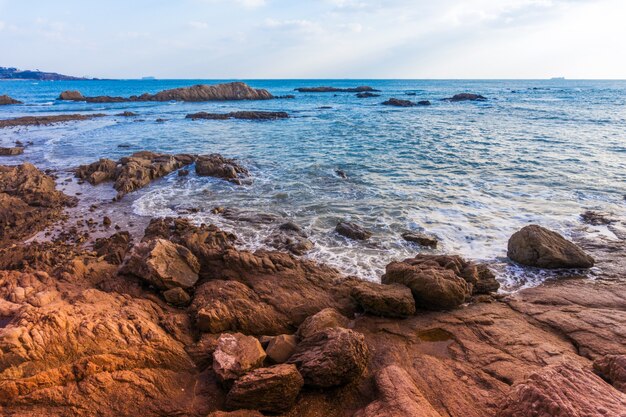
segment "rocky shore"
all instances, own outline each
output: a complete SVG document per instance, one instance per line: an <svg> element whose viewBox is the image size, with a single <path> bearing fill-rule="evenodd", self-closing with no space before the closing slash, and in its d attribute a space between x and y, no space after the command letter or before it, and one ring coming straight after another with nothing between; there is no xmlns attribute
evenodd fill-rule
<svg viewBox="0 0 626 417"><path fill-rule="evenodd" d="M280 225L279 232L293 240L277 240L278 250L249 252L238 247L237 236L210 225L197 225L184 218L154 218L140 231L117 230L90 200L79 202L94 220L83 234L67 220L66 212L79 201L57 190L54 178L27 163L14 167L0 166L0 414L11 416L199 416L442 416L620 416L626 414L626 288L624 284L626 239L608 242L587 239L575 244L540 226L528 226L511 236L508 256L517 263L542 268L575 268L564 278L510 295L497 293L499 285L490 267L453 255L418 255L388 264L380 283L366 282L284 251L303 233L295 223ZM173 155L142 151L116 161L104 159L76 168L74 174L84 187L110 182L118 199L164 176L196 167L196 173L238 183L251 180L249 171L237 161L218 155ZM348 239L368 239L368 231L344 221L336 229ZM32 241L31 236L59 225L63 232ZM602 268L592 281L584 277L580 271L593 265ZM427 236L407 236L417 242Z"/></svg>

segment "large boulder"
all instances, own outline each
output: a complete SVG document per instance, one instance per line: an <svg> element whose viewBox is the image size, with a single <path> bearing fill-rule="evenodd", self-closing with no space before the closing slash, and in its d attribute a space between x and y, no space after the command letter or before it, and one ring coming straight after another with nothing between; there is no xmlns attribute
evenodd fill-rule
<svg viewBox="0 0 626 417"><path fill-rule="evenodd" d="M266 352L269 359L276 363L283 363L287 361L295 351L298 341L295 335L284 334L271 338L266 349Z"/></svg>
<svg viewBox="0 0 626 417"><path fill-rule="evenodd" d="M382 103L383 105L399 107L412 107L417 105L413 102L408 100L399 99L395 98L390 98L390 99Z"/></svg>
<svg viewBox="0 0 626 417"><path fill-rule="evenodd" d="M195 165L196 174L200 176L209 176L223 179L237 184L241 184L241 179L246 177L250 174L244 167L240 165L233 159L229 159L217 154L199 156L196 161L196 167Z"/></svg>
<svg viewBox="0 0 626 417"><path fill-rule="evenodd" d="M18 100L16 100L11 97L7 95L0 95L0 105L7 105L18 104L22 104L22 102Z"/></svg>
<svg viewBox="0 0 626 417"><path fill-rule="evenodd" d="M176 244L164 239L156 239L140 243L136 245L122 267L121 272L134 275L141 278L160 289L166 290L177 287L190 288L197 282L200 268L199 262L190 250L183 246Z"/></svg>
<svg viewBox="0 0 626 417"><path fill-rule="evenodd" d="M403 369L395 365L391 365L382 369L375 377L378 398L363 409L357 412L353 417L407 417L411 416L428 417L443 417L433 407L424 396L408 373Z"/></svg>
<svg viewBox="0 0 626 417"><path fill-rule="evenodd" d="M591 372L567 360L561 364L548 366L530 376L525 380L514 385L502 405L496 417L518 417L535 416L568 417L613 416L623 416L626 412L626 395L618 391Z"/></svg>
<svg viewBox="0 0 626 417"><path fill-rule="evenodd" d="M266 355L259 341L254 337L250 336L246 336L240 333L222 334L218 340L218 344L216 349L213 354L213 369L219 380L223 382L234 381L249 372L262 366L265 359Z"/></svg>
<svg viewBox="0 0 626 417"><path fill-rule="evenodd" d="M407 317L415 314L415 302L411 290L404 285L398 284L383 285L374 283L363 282L354 286L351 295L364 310L369 313L385 317Z"/></svg>
<svg viewBox="0 0 626 417"><path fill-rule="evenodd" d="M75 172L76 177L87 181L93 185L97 185L103 182L116 180L117 162L106 158L99 159L100 160L87 165L82 165L77 168Z"/></svg>
<svg viewBox="0 0 626 417"><path fill-rule="evenodd" d="M67 90L62 92L58 98L58 100L71 101L85 101L85 97L78 91L74 90Z"/></svg>
<svg viewBox="0 0 626 417"><path fill-rule="evenodd" d="M287 362L295 364L304 378L305 384L316 387L324 388L343 385L348 383L359 377L366 368L369 357L369 351L363 334L347 329L337 327L324 329L301 341L298 345L295 352Z"/></svg>
<svg viewBox="0 0 626 417"><path fill-rule="evenodd" d="M335 308L326 308L313 315L306 318L300 325L297 332L297 336L301 339L307 338L325 329L339 327L347 327L349 323L348 318L343 315Z"/></svg>
<svg viewBox="0 0 626 417"><path fill-rule="evenodd" d="M608 381L617 389L622 392L626 393L626 354L621 355L607 355L594 361L593 366L595 371L604 379Z"/></svg>
<svg viewBox="0 0 626 417"><path fill-rule="evenodd" d="M537 225L528 225L512 235L508 242L508 257L512 260L523 265L549 269L558 268L591 268L594 264L594 259L583 251L580 247L569 241L564 238L559 234Z"/></svg>
<svg viewBox="0 0 626 417"><path fill-rule="evenodd" d="M280 364L272 367L256 369L243 376L236 381L226 397L226 407L232 409L250 409L273 413L280 413L288 410L293 406L304 383L303 379L295 366L291 364Z"/></svg>
<svg viewBox="0 0 626 417"><path fill-rule="evenodd" d="M366 240L373 236L371 232L356 224L351 222L341 221L336 225L335 231L339 234L354 240Z"/></svg>
<svg viewBox="0 0 626 417"><path fill-rule="evenodd" d="M478 94L468 93L461 93L445 99L444 100L453 102L468 101L485 101L488 99L487 98L483 96Z"/></svg>

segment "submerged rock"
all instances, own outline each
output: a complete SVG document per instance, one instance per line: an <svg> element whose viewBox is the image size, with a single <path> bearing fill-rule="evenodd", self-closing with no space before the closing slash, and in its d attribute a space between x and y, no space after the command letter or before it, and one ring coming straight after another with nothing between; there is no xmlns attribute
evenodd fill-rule
<svg viewBox="0 0 626 417"><path fill-rule="evenodd" d="M116 116L125 117L134 117L138 116L138 114L134 112L130 111L124 111L124 112L117 114L116 115Z"/></svg>
<svg viewBox="0 0 626 417"><path fill-rule="evenodd" d="M283 364L265 368L259 368L248 373L236 381L226 397L226 406L230 409L250 409L273 413L281 413L292 408L303 385L304 380L294 365Z"/></svg>
<svg viewBox="0 0 626 417"><path fill-rule="evenodd" d="M202 176L209 176L219 178L238 184L242 184L242 179L249 176L248 170L239 164L236 160L226 158L218 154L207 155L199 156L196 160L195 170L197 175Z"/></svg>
<svg viewBox="0 0 626 417"><path fill-rule="evenodd" d="M256 111L239 111L237 112L223 113L221 114L202 112L187 115L185 118L195 120L199 119L214 120L240 119L247 120L269 120L284 119L289 117L288 113L284 112Z"/></svg>
<svg viewBox="0 0 626 417"><path fill-rule="evenodd" d="M594 264L594 259L588 255L578 246L564 238L559 234L537 225L528 225L512 235L508 242L508 250L507 255L513 261L523 265L549 269L560 268L591 268Z"/></svg>
<svg viewBox="0 0 626 417"><path fill-rule="evenodd" d="M609 225L617 222L617 219L611 218L609 214L600 212L594 211L589 210L584 212L581 216L582 221L585 223L597 226L602 225Z"/></svg>
<svg viewBox="0 0 626 417"><path fill-rule="evenodd" d="M485 101L488 99L487 98L481 95L469 93L460 93L462 94L457 94L451 97L442 100L454 102L465 101Z"/></svg>
<svg viewBox="0 0 626 417"><path fill-rule="evenodd" d="M24 147L0 147L0 156L14 156L23 154L24 150Z"/></svg>
<svg viewBox="0 0 626 417"><path fill-rule="evenodd" d="M404 240L411 242L416 243L420 245L432 248L437 248L438 242L436 238L427 235L422 233L416 232L406 232L401 235Z"/></svg>
<svg viewBox="0 0 626 417"><path fill-rule="evenodd" d="M260 343L256 338L238 333L232 334L223 334L219 337L217 347L213 354L213 369L218 378L222 382L227 382L236 380L247 373L257 368L261 367L265 359L266 355Z"/></svg>
<svg viewBox="0 0 626 417"><path fill-rule="evenodd" d="M323 86L321 87L312 87L296 88L295 91L307 93L329 93L344 92L351 93L372 92L376 92L380 91L368 86L361 86L353 88L343 88L327 87Z"/></svg>
<svg viewBox="0 0 626 417"><path fill-rule="evenodd" d="M412 101L393 98L390 98L390 99L382 103L383 105L401 107L412 107L417 105Z"/></svg>
<svg viewBox="0 0 626 417"><path fill-rule="evenodd" d="M362 93L357 93L356 96L358 98L365 98L378 97L381 95L369 92L360 92Z"/></svg>
<svg viewBox="0 0 626 417"><path fill-rule="evenodd" d="M432 103L428 100L422 100L417 102L417 104L420 106L430 106L431 104Z"/></svg>
<svg viewBox="0 0 626 417"><path fill-rule="evenodd" d="M8 105L19 104L23 104L21 101L17 100L14 99L7 95L0 95L0 105Z"/></svg>
<svg viewBox="0 0 626 417"><path fill-rule="evenodd" d="M41 126L72 121L82 121L107 116L104 114L63 114L61 115L39 116L27 116L8 119L0 120L0 128L14 127L19 126Z"/></svg>
<svg viewBox="0 0 626 417"><path fill-rule="evenodd" d="M336 232L341 235L355 240L366 240L373 236L371 232L356 224L355 223L342 221L338 223L335 229Z"/></svg>
<svg viewBox="0 0 626 417"><path fill-rule="evenodd" d="M364 310L369 313L385 317L407 317L415 314L415 302L411 290L404 285L398 284L383 285L364 281L354 286L351 295Z"/></svg>

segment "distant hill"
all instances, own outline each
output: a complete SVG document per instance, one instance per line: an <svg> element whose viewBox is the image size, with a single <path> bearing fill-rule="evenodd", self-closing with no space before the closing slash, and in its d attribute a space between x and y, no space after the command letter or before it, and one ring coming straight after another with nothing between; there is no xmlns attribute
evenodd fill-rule
<svg viewBox="0 0 626 417"><path fill-rule="evenodd" d="M37 70L20 70L16 68L4 67L0 67L0 80L12 79L21 80L31 80L54 81L84 80L89 80L89 78L69 76L52 72L44 72Z"/></svg>

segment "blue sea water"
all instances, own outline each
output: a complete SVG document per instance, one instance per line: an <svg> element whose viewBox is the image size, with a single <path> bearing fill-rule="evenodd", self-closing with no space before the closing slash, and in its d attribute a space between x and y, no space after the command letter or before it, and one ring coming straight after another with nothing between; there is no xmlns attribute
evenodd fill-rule
<svg viewBox="0 0 626 417"><path fill-rule="evenodd" d="M0 107L0 118L39 114L103 112L112 115L128 109L139 114L137 118L111 117L52 126L0 129L0 146L8 146L17 139L34 142L22 156L2 159L2 163L18 163L26 159L44 168L66 169L104 157L117 158L142 149L180 153L218 153L241 160L252 172L253 184L239 187L216 179L172 175L129 197L134 211L142 216L173 215L193 206L204 210L191 216L195 221L213 223L237 233L245 247L259 248L276 225L236 223L210 213L211 207L222 206L278 215L302 225L316 245L309 257L331 264L348 273L376 280L390 260L404 258L424 250L401 240L402 231L421 231L438 236L441 243L437 252L460 254L468 258L497 262L506 256L506 241L514 231L533 221L572 237L579 233L601 233L611 238L611 230L604 228L585 229L578 216L587 209L602 210L622 217L626 211L626 81L513 80L465 81L371 80L246 80L253 87L267 89L275 95L295 94L296 98L256 102L86 104L55 101L61 90L78 89L85 95L125 96L202 83L217 83L210 80L40 82L21 81L0 82L0 92L23 101L24 105ZM192 121L184 118L189 112L224 112L238 110L288 111L290 119L264 122L246 121ZM323 85L346 87L368 85L381 90L380 97L361 99L350 93L297 93L295 87ZM347 218L375 232L369 242L352 242L332 233L336 222ZM433 102L430 107L394 108L380 105L389 97ZM461 92L473 92L489 97L485 102L446 102L439 99ZM343 180L334 173L339 168L349 176Z"/></svg>

